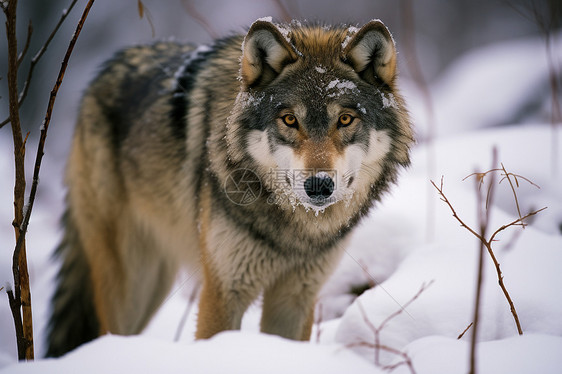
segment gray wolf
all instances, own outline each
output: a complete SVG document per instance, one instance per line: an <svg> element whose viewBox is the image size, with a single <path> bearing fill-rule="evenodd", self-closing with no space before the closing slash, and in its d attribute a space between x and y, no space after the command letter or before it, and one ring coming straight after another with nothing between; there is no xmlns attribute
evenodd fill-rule
<svg viewBox="0 0 562 374"><path fill-rule="evenodd" d="M413 137L410 120L397 86L396 48L391 34L378 19L358 27L298 23L278 24L266 18L254 22L245 35L230 36L201 48L165 42L123 50L107 63L84 94L66 171L67 196L63 240L56 252L62 262L52 306L47 356L58 356L104 333L133 334L141 332L169 292L180 266L190 266L202 275L196 338L205 339L225 330L239 329L243 314L251 302L263 294L261 331L297 340L309 340L316 295L344 252L346 241L357 224L396 180L400 169L408 165Z"/></svg>

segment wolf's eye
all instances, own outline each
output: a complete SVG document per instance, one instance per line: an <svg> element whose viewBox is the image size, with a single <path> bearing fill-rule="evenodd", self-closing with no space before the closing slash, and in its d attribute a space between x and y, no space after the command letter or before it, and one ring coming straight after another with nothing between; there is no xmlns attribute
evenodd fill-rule
<svg viewBox="0 0 562 374"><path fill-rule="evenodd" d="M285 125L292 128L298 128L298 122L295 116L291 114L287 114L281 117Z"/></svg>
<svg viewBox="0 0 562 374"><path fill-rule="evenodd" d="M348 126L353 122L354 118L352 115L348 114L342 114L339 118L338 122L338 126L339 128Z"/></svg>

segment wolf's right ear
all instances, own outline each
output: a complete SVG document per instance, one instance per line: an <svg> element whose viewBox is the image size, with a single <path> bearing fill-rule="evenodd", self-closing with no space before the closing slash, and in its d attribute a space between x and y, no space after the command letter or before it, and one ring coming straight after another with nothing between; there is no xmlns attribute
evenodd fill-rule
<svg viewBox="0 0 562 374"><path fill-rule="evenodd" d="M250 28L246 36L242 47L243 51L241 62L241 77L242 81L246 87L253 87L266 85L272 81L283 69L287 65L297 60L298 57L294 49L272 22L257 20Z"/></svg>

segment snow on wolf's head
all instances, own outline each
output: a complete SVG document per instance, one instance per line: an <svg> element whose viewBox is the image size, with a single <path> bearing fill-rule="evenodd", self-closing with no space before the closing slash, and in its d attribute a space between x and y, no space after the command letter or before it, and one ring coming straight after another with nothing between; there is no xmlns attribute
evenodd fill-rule
<svg viewBox="0 0 562 374"><path fill-rule="evenodd" d="M344 200L348 205L355 200L361 208L378 197L395 178L397 165L407 165L409 161L408 152L413 139L408 116L395 84L396 72L396 51L392 36L382 22L374 20L360 28L345 26L304 25L295 21L289 24L275 24L269 19L260 19L252 25L243 41L240 71L241 88L228 122L227 137L230 157L256 172L279 205L299 205L319 211Z"/></svg>

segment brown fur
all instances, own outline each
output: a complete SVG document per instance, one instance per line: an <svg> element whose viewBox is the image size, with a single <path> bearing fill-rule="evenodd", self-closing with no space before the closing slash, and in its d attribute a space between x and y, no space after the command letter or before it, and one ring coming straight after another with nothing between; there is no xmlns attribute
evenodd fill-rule
<svg viewBox="0 0 562 374"><path fill-rule="evenodd" d="M186 266L193 275L202 274L196 338L208 338L221 331L239 328L244 311L262 293L263 299L261 331L299 340L309 339L317 293L338 262L353 228L397 178L399 168L408 165L412 131L403 100L395 87L396 53L392 37L380 21L371 21L361 28L279 25L263 20L255 22L245 36L235 36L218 41L205 51L169 42L126 49L109 62L90 86L83 99L67 170L68 197L64 240L58 251L63 260L51 321L48 355L57 356L103 333L134 334L141 332L168 293L180 266ZM314 190L302 181L289 178L303 169L311 169L316 179L332 179L334 191ZM246 187L256 195L248 204L234 201L228 192L232 185ZM298 129L285 126L280 119L283 114L293 114L299 121ZM257 181L231 180L237 170L250 171ZM340 115L352 114L356 122L346 127L336 126ZM318 203L311 198L323 192L333 200ZM72 314L78 304L82 306L79 317ZM272 180L272 172L281 173L282 178ZM318 171L335 169L334 175ZM74 331L80 331L80 337L71 338Z"/></svg>

